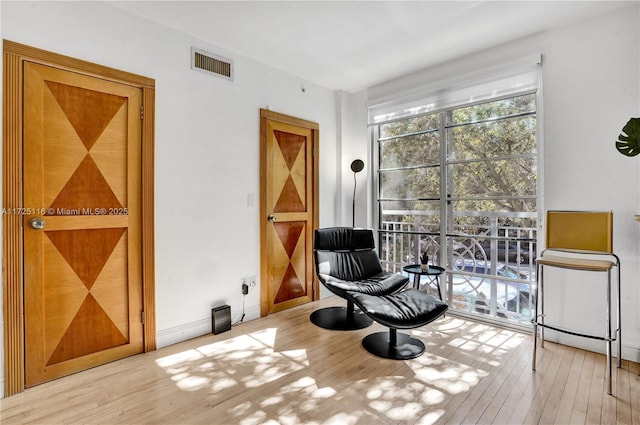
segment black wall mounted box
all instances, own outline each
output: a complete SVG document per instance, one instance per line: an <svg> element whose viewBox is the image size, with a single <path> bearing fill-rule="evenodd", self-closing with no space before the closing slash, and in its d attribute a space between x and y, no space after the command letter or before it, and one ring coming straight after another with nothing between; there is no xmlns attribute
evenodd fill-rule
<svg viewBox="0 0 640 425"><path fill-rule="evenodd" d="M216 335L231 329L231 317L230 306L225 305L211 309L212 333Z"/></svg>

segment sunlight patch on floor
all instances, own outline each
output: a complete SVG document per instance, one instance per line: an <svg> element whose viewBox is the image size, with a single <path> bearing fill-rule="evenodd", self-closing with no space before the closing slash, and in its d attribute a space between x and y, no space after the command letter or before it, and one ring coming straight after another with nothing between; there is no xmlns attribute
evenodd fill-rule
<svg viewBox="0 0 640 425"><path fill-rule="evenodd" d="M443 332L452 331L464 326L468 325L468 321L458 318L449 316L444 320L439 320L429 325L430 329Z"/></svg>
<svg viewBox="0 0 640 425"><path fill-rule="evenodd" d="M356 386L362 387L369 406L378 416L385 417L391 422L415 423L428 412L433 413L433 408L444 401L446 394L439 389L434 387L432 383L422 379L410 378L403 376L391 376L359 381ZM436 417L432 416L435 421L442 413Z"/></svg>
<svg viewBox="0 0 640 425"><path fill-rule="evenodd" d="M452 361L452 360L428 354L425 354L419 358L407 363L410 368L414 371L416 378L449 394L457 394L463 392L468 391L478 383L481 379L490 373L482 369L472 367L462 363Z"/></svg>
<svg viewBox="0 0 640 425"><path fill-rule="evenodd" d="M201 353L194 349L190 349L182 352L161 358L156 360L156 364L164 369L169 373L175 373L184 364L202 359L203 357Z"/></svg>
<svg viewBox="0 0 640 425"><path fill-rule="evenodd" d="M444 415L445 411L446 410L440 409L435 410L431 411L420 418L414 423L417 425L430 425L436 423L437 420Z"/></svg>
<svg viewBox="0 0 640 425"><path fill-rule="evenodd" d="M426 327L412 330L412 335L425 342L426 352L418 358L394 363L392 376L383 376L371 370L373 377L348 383L346 388L322 386L325 376L314 369L306 348L275 351L278 328L268 328L204 345L158 359L155 363L164 370L177 387L184 391L206 391L209 402L223 404L230 394L242 394L247 397L221 410L222 416L242 425L273 424L300 424L311 425L368 423L368 419L377 418L389 423L433 424L449 411L446 402L451 396L472 391L495 367L499 367L510 352L522 344L526 336L516 332L493 328L450 317ZM279 346L296 346L281 340ZM350 400L348 394L356 394L359 400ZM311 353L311 359L318 359L319 352ZM314 421L320 411L323 421ZM447 339L446 345L436 342Z"/></svg>
<svg viewBox="0 0 640 425"><path fill-rule="evenodd" d="M357 424L359 421L359 416L354 414L344 412L340 412L332 416L325 421L321 422L317 422L317 424L328 425L348 425ZM310 425L309 423L304 425Z"/></svg>
<svg viewBox="0 0 640 425"><path fill-rule="evenodd" d="M294 381L277 389L274 393L253 399L232 408L229 412L234 418L240 418L239 423L243 425L253 425L270 423L287 424L314 424L308 419L313 417L320 404L336 396L337 392L332 388L319 388L315 379L309 376L304 376ZM355 423L353 420L341 423Z"/></svg>
<svg viewBox="0 0 640 425"><path fill-rule="evenodd" d="M263 330L198 347L157 359L155 363L167 373L180 389L187 391L195 391L208 388L211 392L218 392L240 384L250 388L255 388L278 379L287 374L300 370L309 365L305 349L276 352L273 349L278 328L269 328Z"/></svg>
<svg viewBox="0 0 640 425"><path fill-rule="evenodd" d="M448 345L464 352L481 352L487 355L475 360L484 362L491 366L500 366L501 360L509 354L509 352L521 345L526 340L527 336L521 333L504 329L495 329L489 328L485 325L474 324L471 322L462 322L455 331L465 330L463 335L449 340Z"/></svg>
<svg viewBox="0 0 640 425"><path fill-rule="evenodd" d="M225 391L231 394L241 391L249 391L262 387L259 397L246 400L226 409L224 417L232 417L242 425L265 424L272 423L289 424L309 423L308 418L312 418L319 405L336 396L337 392L334 388L318 386L316 380L307 374L281 387L277 381L309 367L309 361L306 349L296 349L283 351L274 351L277 332L277 328L269 328L205 345L157 359L156 364L164 370L179 389L186 391L206 391L212 399L226 400ZM354 423L358 422L350 414L347 419L340 414L340 420L335 423ZM332 419L323 423L331 423Z"/></svg>

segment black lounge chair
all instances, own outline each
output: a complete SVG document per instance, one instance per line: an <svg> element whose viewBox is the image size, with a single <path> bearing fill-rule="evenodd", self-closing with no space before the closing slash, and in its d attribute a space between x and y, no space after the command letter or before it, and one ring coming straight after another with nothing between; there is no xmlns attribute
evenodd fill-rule
<svg viewBox="0 0 640 425"><path fill-rule="evenodd" d="M356 229L349 227L336 227L315 230L314 253L317 276L321 283L333 293L347 300L347 307L330 307L317 310L312 313L310 318L311 322L320 327L335 330L353 330L365 328L372 323L372 319L360 311L355 311L354 303L347 295L347 291L377 296L387 295L398 291L408 283L409 278L401 275L383 271L375 249L373 231L368 229Z"/></svg>

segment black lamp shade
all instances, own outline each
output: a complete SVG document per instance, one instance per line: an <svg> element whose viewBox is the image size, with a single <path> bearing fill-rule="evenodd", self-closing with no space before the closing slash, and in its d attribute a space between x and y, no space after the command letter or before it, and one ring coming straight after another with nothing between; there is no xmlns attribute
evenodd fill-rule
<svg viewBox="0 0 640 425"><path fill-rule="evenodd" d="M364 162L358 158L351 163L351 169L354 173L358 173L362 171L364 168Z"/></svg>

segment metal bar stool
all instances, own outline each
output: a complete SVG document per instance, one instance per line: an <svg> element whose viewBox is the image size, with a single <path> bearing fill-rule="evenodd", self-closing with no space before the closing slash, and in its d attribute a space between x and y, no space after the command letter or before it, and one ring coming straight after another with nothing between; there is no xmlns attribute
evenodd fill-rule
<svg viewBox="0 0 640 425"><path fill-rule="evenodd" d="M544 347L544 328L576 336L606 341L607 368L606 373L608 395L612 395L612 342L617 341L618 368L621 367L621 353L622 349L621 332L620 260L613 252L612 234L613 230L613 214L608 212L554 211L547 211L546 236L547 247L536 260L536 265L535 312L532 320L533 328L533 347L532 370L536 369L536 351L538 327L540 327L541 347ZM602 273L606 274L604 299L606 307L604 336L581 333L545 323L544 304L544 267L552 267ZM611 330L611 272L615 266L617 270L616 312L616 329L613 336ZM538 304L541 308L538 315Z"/></svg>

